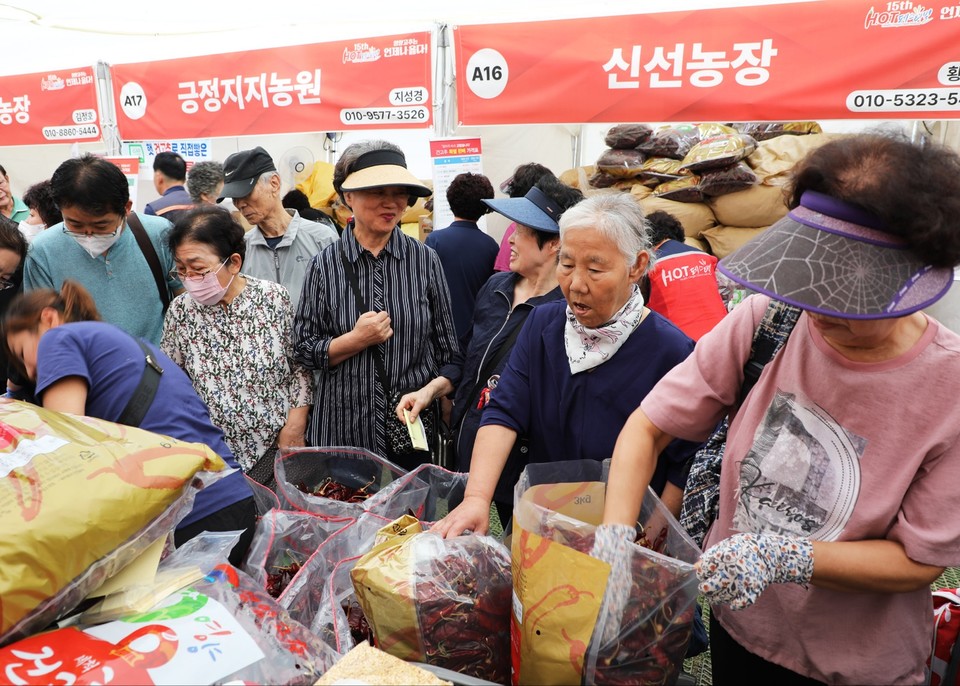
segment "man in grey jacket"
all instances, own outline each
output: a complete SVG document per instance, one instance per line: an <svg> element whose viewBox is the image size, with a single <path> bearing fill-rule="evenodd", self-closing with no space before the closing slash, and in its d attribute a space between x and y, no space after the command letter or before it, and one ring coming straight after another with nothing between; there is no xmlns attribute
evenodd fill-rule
<svg viewBox="0 0 960 686"><path fill-rule="evenodd" d="M276 282L287 288L295 311L298 304L305 272L313 256L339 237L333 226L304 219L295 211L288 211L282 206L281 180L273 160L264 148L258 147L232 154L224 162L225 183L219 200L228 197L253 228L246 235L246 254L242 272L251 276Z"/></svg>

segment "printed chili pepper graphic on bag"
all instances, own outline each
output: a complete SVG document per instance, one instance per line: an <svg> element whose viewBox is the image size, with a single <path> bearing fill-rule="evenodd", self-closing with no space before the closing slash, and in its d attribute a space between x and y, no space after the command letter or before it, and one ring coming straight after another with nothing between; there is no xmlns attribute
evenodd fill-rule
<svg viewBox="0 0 960 686"><path fill-rule="evenodd" d="M640 539L663 553L657 556L639 545L629 548L631 585L624 605L611 604L605 595L611 565L588 554L593 549L595 526L602 514L605 486L604 482L576 480L602 476L602 464L577 462L527 466L517 486L513 539L513 683L669 684L675 681L690 637L696 592L696 580L692 563L699 553L651 491L645 498ZM612 640L605 638L603 629L612 624L618 627Z"/></svg>
<svg viewBox="0 0 960 686"><path fill-rule="evenodd" d="M54 683L101 684L214 683L263 658L264 654L255 641L221 603L193 589L185 589L170 596L161 607L145 614L82 629L71 627L32 636L0 650L0 679L12 684L39 684Z"/></svg>

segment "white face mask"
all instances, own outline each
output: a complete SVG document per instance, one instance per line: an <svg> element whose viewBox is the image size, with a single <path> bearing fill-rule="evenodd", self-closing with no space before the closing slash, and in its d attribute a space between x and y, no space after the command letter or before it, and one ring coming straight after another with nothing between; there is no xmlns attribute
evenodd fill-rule
<svg viewBox="0 0 960 686"><path fill-rule="evenodd" d="M19 222L18 228L28 242L32 242L33 238L45 229L44 224L38 224L28 223L25 219Z"/></svg>
<svg viewBox="0 0 960 686"><path fill-rule="evenodd" d="M122 231L122 227L113 235L95 235L73 236L78 243L93 259L107 252L112 245L119 239Z"/></svg>

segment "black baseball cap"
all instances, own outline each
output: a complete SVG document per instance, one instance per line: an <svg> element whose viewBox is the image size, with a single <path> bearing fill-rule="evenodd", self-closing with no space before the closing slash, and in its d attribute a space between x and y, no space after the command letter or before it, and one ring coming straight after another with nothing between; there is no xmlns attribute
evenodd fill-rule
<svg viewBox="0 0 960 686"><path fill-rule="evenodd" d="M240 151L227 157L224 163L224 185L217 202L221 202L225 198L243 198L250 194L261 174L272 171L277 171L274 161L264 148L258 146L252 149Z"/></svg>

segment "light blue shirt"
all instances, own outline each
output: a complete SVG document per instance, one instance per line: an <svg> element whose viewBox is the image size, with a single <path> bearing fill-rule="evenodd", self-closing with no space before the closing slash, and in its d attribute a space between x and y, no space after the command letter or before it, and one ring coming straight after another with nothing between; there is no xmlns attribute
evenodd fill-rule
<svg viewBox="0 0 960 686"><path fill-rule="evenodd" d="M92 258L74 238L64 233L61 222L38 234L31 245L24 266L24 291L42 288L50 288L59 291L65 279L75 280L91 293L102 319L152 343L159 344L163 321L162 302L150 267L128 225L124 226L117 240L105 254ZM174 267L173 259L166 243L166 234L172 224L164 218L139 214L141 221L156 251L165 276ZM171 292L183 288L178 280L167 277L167 285Z"/></svg>

